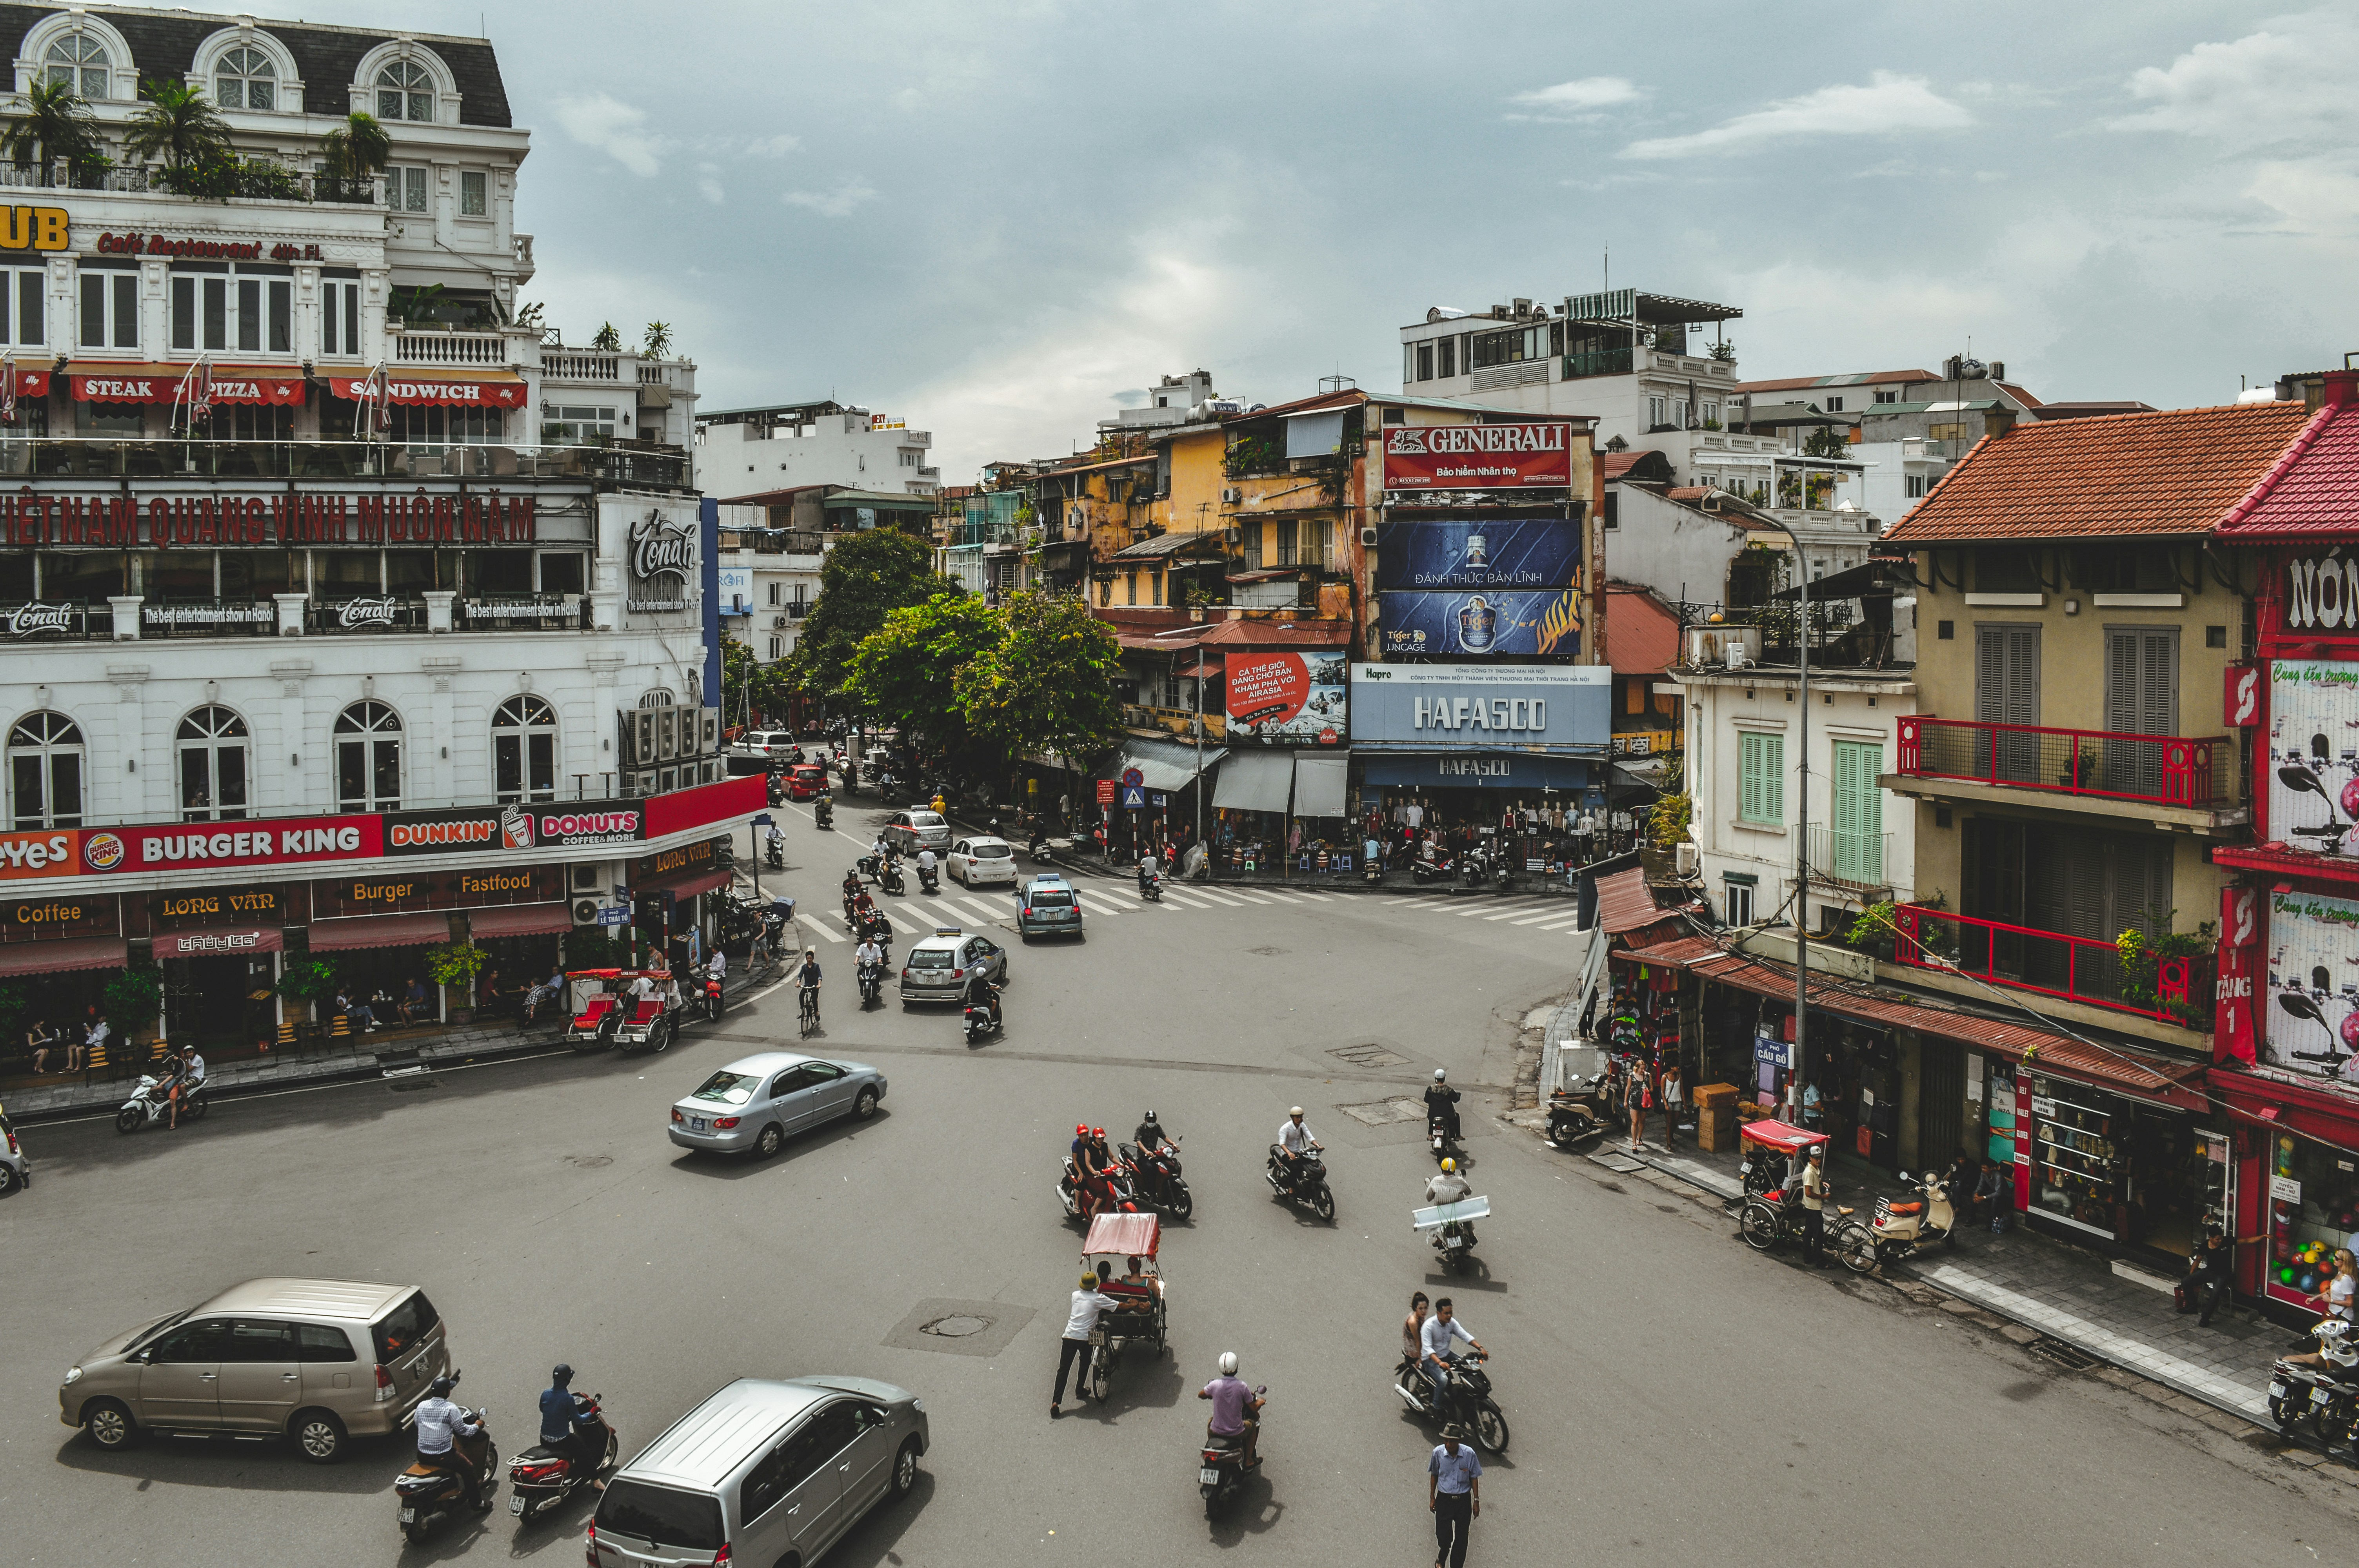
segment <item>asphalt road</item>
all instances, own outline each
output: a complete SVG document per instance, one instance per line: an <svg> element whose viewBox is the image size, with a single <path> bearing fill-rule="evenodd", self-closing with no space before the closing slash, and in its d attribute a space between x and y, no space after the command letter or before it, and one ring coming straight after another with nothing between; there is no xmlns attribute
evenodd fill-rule
<svg viewBox="0 0 2359 1568"><path fill-rule="evenodd" d="M36 1186L0 1206L8 1328L0 1337L0 1563L577 1562L582 1518L520 1528L503 1511L411 1550L397 1536L389 1482L408 1454L380 1442L324 1470L277 1444L170 1442L104 1456L57 1421L58 1378L102 1336L258 1274L312 1275L424 1284L446 1317L470 1401L487 1401L505 1454L529 1440L536 1393L560 1357L604 1396L627 1453L731 1377L846 1370L901 1382L927 1398L935 1442L915 1497L854 1530L829 1562L916 1568L1096 1561L1429 1563L1424 1461L1434 1439L1388 1389L1399 1320L1413 1288L1453 1295L1488 1348L1514 1441L1488 1469L1473 1561L2293 1563L2358 1560L2350 1490L2104 1385L2069 1377L1891 1292L1752 1257L1714 1217L1490 1122L1504 1091L1469 1097L1474 1185L1493 1198L1480 1279L1445 1281L1406 1225L1430 1166L1413 1124L1367 1125L1334 1108L1413 1095L1437 1062L1467 1085L1506 1086L1525 1016L1571 986L1564 935L1368 900L1141 910L1120 883L1093 882L1084 902L1125 901L1079 944L1015 946L1006 1037L968 1051L952 1011L857 1012L845 945L828 946L827 1029L814 1050L882 1066L892 1090L875 1121L808 1135L767 1164L720 1164L669 1144L665 1108L718 1065L794 1036L791 997L774 995L655 1058L551 1056L439 1076L223 1103L196 1130L122 1137L103 1121L32 1129ZM1151 1105L1181 1134L1197 1216L1165 1242L1174 1356L1120 1367L1112 1401L1047 1419L1049 1385L1079 1243L1049 1190L1077 1119L1125 1130ZM1191 1397L1226 1348L1269 1390L1262 1475L1223 1522L1203 1519L1193 1477L1203 1409ZM1294 1102L1328 1143L1340 1214L1332 1228L1272 1201L1261 1152ZM947 1302L1000 1319L1014 1336L992 1357L885 1343ZM809 913L829 909L848 842L816 849L801 822L788 881Z"/></svg>

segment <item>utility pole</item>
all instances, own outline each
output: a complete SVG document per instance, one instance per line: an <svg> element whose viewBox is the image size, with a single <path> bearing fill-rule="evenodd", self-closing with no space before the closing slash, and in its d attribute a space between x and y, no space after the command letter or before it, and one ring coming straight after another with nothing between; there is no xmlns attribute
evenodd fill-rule
<svg viewBox="0 0 2359 1568"><path fill-rule="evenodd" d="M1798 772L1796 924L1796 1002L1792 1078L1788 1092L1799 1106L1805 1057L1809 926L1808 803L1810 709L1808 626L1808 568L1799 538L1791 540L1798 571L1798 621L1797 636L1799 678L1799 766Z"/></svg>

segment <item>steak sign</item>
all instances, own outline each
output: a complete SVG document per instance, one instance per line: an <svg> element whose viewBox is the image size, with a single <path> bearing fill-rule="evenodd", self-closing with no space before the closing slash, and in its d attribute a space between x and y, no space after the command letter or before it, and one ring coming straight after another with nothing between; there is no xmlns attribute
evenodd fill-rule
<svg viewBox="0 0 2359 1568"><path fill-rule="evenodd" d="M1565 488L1571 485L1573 427L1568 422L1519 422L1507 424L1385 427L1384 483L1386 490L1453 490Z"/></svg>

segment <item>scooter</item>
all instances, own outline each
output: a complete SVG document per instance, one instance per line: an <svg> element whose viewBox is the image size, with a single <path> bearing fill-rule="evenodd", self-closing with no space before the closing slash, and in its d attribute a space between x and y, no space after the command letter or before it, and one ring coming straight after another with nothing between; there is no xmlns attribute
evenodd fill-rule
<svg viewBox="0 0 2359 1568"><path fill-rule="evenodd" d="M1452 1131L1446 1118L1437 1114L1430 1116L1428 1131L1430 1152L1438 1164L1445 1159L1462 1159L1463 1152L1456 1133Z"/></svg>
<svg viewBox="0 0 2359 1568"><path fill-rule="evenodd" d="M578 1424L592 1447L602 1449L602 1457L593 1465L582 1463L571 1454L537 1445L519 1454L509 1463L510 1515L526 1520L558 1509L575 1492L590 1485L615 1464L618 1456L619 1435L603 1418L599 1394L574 1395Z"/></svg>
<svg viewBox="0 0 2359 1568"><path fill-rule="evenodd" d="M813 809L814 824L820 830L832 829L832 809L831 798L822 795L816 798Z"/></svg>
<svg viewBox="0 0 2359 1568"><path fill-rule="evenodd" d="M986 1005L977 1003L965 1006L963 1020L965 1043L971 1046L982 1039L1002 1031L1001 1021L994 1017L991 1008Z"/></svg>
<svg viewBox="0 0 2359 1568"><path fill-rule="evenodd" d="M2359 1345L2354 1345L2350 1325L2331 1317L2319 1323L2314 1330L2324 1363L2297 1363L2281 1357L2272 1367L2268 1396L2268 1413L2280 1430L2290 1433L2305 1422L2311 1424L2330 1448L2351 1436L2352 1417L2343 1417L2339 1429L2328 1423L2328 1412L2346 1403L2344 1383L2359 1375Z"/></svg>
<svg viewBox="0 0 2359 1568"><path fill-rule="evenodd" d="M1117 1153L1134 1174L1134 1189L1147 1206L1175 1219L1187 1220L1192 1214L1192 1195L1180 1174L1180 1163L1175 1152L1167 1151L1147 1153L1128 1143L1117 1145Z"/></svg>
<svg viewBox="0 0 2359 1568"><path fill-rule="evenodd" d="M701 991L704 1010L709 1020L718 1022L723 1012L723 982L719 979L708 974L703 979Z"/></svg>
<svg viewBox="0 0 2359 1568"><path fill-rule="evenodd" d="M410 1544L422 1543L439 1518L457 1516L464 1490L458 1476L429 1468L419 1460L396 1477L399 1528ZM454 1438L454 1452L465 1462L475 1466L478 1497L476 1513L488 1513L492 1508L500 1473L499 1453L489 1433L486 1407L468 1412L480 1430L476 1436ZM455 1371L451 1375L455 1384L460 1374Z"/></svg>
<svg viewBox="0 0 2359 1568"><path fill-rule="evenodd" d="M892 896L902 896L906 891L906 881L898 860L887 858L884 865L881 877L881 889L886 894Z"/></svg>
<svg viewBox="0 0 2359 1568"><path fill-rule="evenodd" d="M1364 864L1362 874L1364 882L1373 885L1381 883L1385 871L1381 849L1376 853L1364 856Z"/></svg>
<svg viewBox="0 0 2359 1568"><path fill-rule="evenodd" d="M1138 892L1143 902L1160 903L1163 877L1158 872L1149 872L1139 879Z"/></svg>
<svg viewBox="0 0 2359 1568"><path fill-rule="evenodd" d="M1493 1396L1491 1382L1484 1367L1487 1355L1471 1349L1447 1359L1448 1374L1439 1400L1421 1369L1406 1357L1397 1365L1395 1390L1412 1411L1424 1418L1462 1425L1484 1453L1503 1454L1510 1437L1503 1411Z"/></svg>
<svg viewBox="0 0 2359 1568"><path fill-rule="evenodd" d="M1307 1205L1321 1221L1333 1223L1336 1208L1317 1145L1288 1161L1283 1160L1274 1147L1267 1157L1266 1178L1275 1192L1288 1202Z"/></svg>
<svg viewBox="0 0 2359 1568"><path fill-rule="evenodd" d="M860 965L857 970L857 979L864 1010L878 1002L881 995L882 966L877 964L868 963Z"/></svg>
<svg viewBox="0 0 2359 1568"><path fill-rule="evenodd" d="M1245 1438L1242 1435L1226 1435L1212 1433L1208 1426L1201 1454L1199 1482L1207 1519L1213 1518L1242 1487L1245 1476L1261 1466L1262 1457L1257 1451L1250 1465L1245 1460ZM1255 1397L1261 1400L1266 1393L1266 1385L1256 1387Z"/></svg>
<svg viewBox="0 0 2359 1568"><path fill-rule="evenodd" d="M1057 1191L1066 1219L1080 1219L1083 1217L1080 1173L1070 1152L1063 1160ZM1112 1196L1110 1204L1099 1211L1103 1213L1137 1213L1141 1206L1137 1195L1127 1175L1118 1166L1107 1176Z"/></svg>
<svg viewBox="0 0 2359 1568"><path fill-rule="evenodd" d="M1412 1229L1430 1232L1430 1241L1447 1272L1462 1273L1471 1266L1476 1239L1473 1223L1490 1215L1489 1200L1485 1196L1471 1195L1451 1204L1416 1208L1411 1213Z"/></svg>
<svg viewBox="0 0 2359 1568"><path fill-rule="evenodd" d="M919 874L921 890L927 895L938 894L940 889L940 871L935 866L919 865Z"/></svg>
<svg viewBox="0 0 2359 1568"><path fill-rule="evenodd" d="M149 1074L139 1078L132 1095L119 1110L115 1121L119 1132L129 1133L159 1122L170 1123L170 1100L162 1091L162 1081ZM209 1108L208 1093L201 1087L187 1094L181 1105L181 1119L192 1120L201 1119Z"/></svg>
<svg viewBox="0 0 2359 1568"><path fill-rule="evenodd" d="M1455 863L1450 856L1442 854L1429 858L1421 857L1412 861L1411 868L1415 882L1423 884L1438 881L1448 881L1454 874Z"/></svg>
<svg viewBox="0 0 2359 1568"><path fill-rule="evenodd" d="M1870 1228L1855 1233L1843 1255L1843 1262L1856 1274L1868 1274L1879 1264L1902 1260L1938 1246L1957 1249L1954 1217L1941 1176L1933 1173L1913 1182L1904 1171L1899 1179L1914 1186L1921 1195L1919 1202L1897 1205L1879 1196Z"/></svg>
<svg viewBox="0 0 2359 1568"><path fill-rule="evenodd" d="M785 870L783 836L774 836L766 840L765 861L767 868L776 871Z"/></svg>

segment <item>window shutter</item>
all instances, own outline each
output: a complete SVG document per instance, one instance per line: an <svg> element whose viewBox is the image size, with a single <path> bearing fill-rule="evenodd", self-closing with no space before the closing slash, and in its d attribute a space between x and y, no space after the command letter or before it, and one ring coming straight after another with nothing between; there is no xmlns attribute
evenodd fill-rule
<svg viewBox="0 0 2359 1568"><path fill-rule="evenodd" d="M2139 678L2139 633L2113 630L2105 637L2105 729L2117 733L2141 733Z"/></svg>

